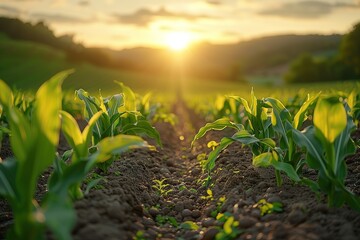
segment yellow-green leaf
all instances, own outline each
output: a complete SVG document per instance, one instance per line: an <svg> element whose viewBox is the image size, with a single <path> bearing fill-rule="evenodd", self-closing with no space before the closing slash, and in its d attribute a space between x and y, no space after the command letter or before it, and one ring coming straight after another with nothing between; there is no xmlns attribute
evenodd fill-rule
<svg viewBox="0 0 360 240"><path fill-rule="evenodd" d="M232 233L233 229L232 230L232 225L234 221L234 217L232 216L228 218L224 224L223 228L226 234L230 235Z"/></svg>
<svg viewBox="0 0 360 240"><path fill-rule="evenodd" d="M0 97L0 104L4 105L6 108L10 108L12 106L14 99L14 98L13 94L11 90L6 83L1 80L0 81L0 90L1 88Z"/></svg>
<svg viewBox="0 0 360 240"><path fill-rule="evenodd" d="M314 124L317 130L321 132L325 139L331 143L333 143L337 136L339 136L346 126L347 122L347 117L345 109L342 103L335 98L328 98L324 99L320 99L317 104L314 113Z"/></svg>
<svg viewBox="0 0 360 240"><path fill-rule="evenodd" d="M180 226L180 228L190 230L198 230L199 228L199 226L195 223L192 221L187 221L183 222Z"/></svg>
<svg viewBox="0 0 360 240"><path fill-rule="evenodd" d="M113 154L119 154L127 151L131 149L147 147L149 147L149 146L146 141L144 141L141 137L129 135L123 135L121 134L114 137L110 137L102 139L98 144L98 151L93 158L96 162L104 162L110 159Z"/></svg>

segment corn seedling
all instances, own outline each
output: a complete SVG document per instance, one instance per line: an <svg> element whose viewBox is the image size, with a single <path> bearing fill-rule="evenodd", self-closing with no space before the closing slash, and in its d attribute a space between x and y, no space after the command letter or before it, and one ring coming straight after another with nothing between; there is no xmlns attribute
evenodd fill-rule
<svg viewBox="0 0 360 240"><path fill-rule="evenodd" d="M348 114L350 110L347 104L340 102L337 97L328 97L319 99L314 111L314 125L307 128L302 132L295 129L293 131L294 138L297 145L305 149L306 155L306 163L312 168L318 170L318 176L317 183L308 179L304 179L304 182L316 191L322 190L328 197L328 203L330 207L339 207L346 203L350 205L351 207L360 211L360 199L345 187L344 183L347 171L345 161L345 157L355 153L355 145L350 136L355 127L351 115Z"/></svg>
<svg viewBox="0 0 360 240"><path fill-rule="evenodd" d="M233 128L238 131L231 137L224 137L216 147L209 153L205 168L209 172L215 167L215 161L221 152L234 142L239 142L250 147L253 154L253 165L257 167L274 167L277 183L280 187L282 183L280 172L285 172L289 178L296 182L300 181L299 173L304 163L300 158L301 154L297 149L292 137L292 129L296 129L300 128L305 120L308 110L318 98L319 94L307 100L293 118L290 113L279 100L272 98L267 98L263 100L257 99L252 91L251 95L252 101L250 105L245 99L238 97L232 97L243 104L246 117L246 127L241 124L231 122L229 119L223 118L207 124L201 128L194 138L193 142L202 137L210 130L222 130L225 128ZM277 138L277 142L272 139Z"/></svg>
<svg viewBox="0 0 360 240"><path fill-rule="evenodd" d="M102 138L115 136L121 134L143 136L147 136L156 140L159 145L161 145L160 136L156 129L152 127L150 123L146 119L136 108L136 97L133 91L128 87L119 82L123 92L106 98L101 97L97 98L92 96L82 89L76 91L76 96L85 103L85 119L90 123L91 118L100 112L101 112L100 117L94 122L93 133L94 139L93 144L96 145ZM106 172L108 168L115 159L115 155L111 160L98 164L99 168Z"/></svg>
<svg viewBox="0 0 360 240"><path fill-rule="evenodd" d="M37 92L31 114L27 115L14 106L14 95L11 90L4 82L0 81L2 92L0 96L0 102L3 108L10 127L10 142L14 156L0 163L0 193L9 203L14 213L14 225L8 235L8 239L44 239L44 234L46 227L50 229L58 239L71 239L71 231L76 219L76 215L72 205L72 199L77 197L82 193L79 187L89 171L99 162L107 161L115 154L119 154L135 147L148 147L147 143L137 136L120 135L110 138L104 138L94 146L95 151L90 155L87 148L91 138L91 127L100 113L96 115L81 134L75 121L70 114L62 112L62 127L67 139L73 150L65 153L62 158L56 156L55 152L58 143L61 124L60 114L62 94L61 85L63 79L72 71L66 71L58 74L42 85ZM54 170L49 179L48 190L44 196L40 205L34 198L38 179L42 172L52 164L54 165ZM62 161L69 157L73 159L68 163Z"/></svg>
<svg viewBox="0 0 360 240"><path fill-rule="evenodd" d="M160 146L161 144L159 133L155 130L140 112L136 110L136 102L135 95L131 89L121 84L123 93L118 94L105 98L101 96L98 98L91 96L85 91L81 89L76 91L76 96L85 103L85 119L88 121L98 112L102 111L102 114L96 122L93 130L94 134L95 144L105 137L114 136L119 134L140 135L145 135L155 139Z"/></svg>
<svg viewBox="0 0 360 240"><path fill-rule="evenodd" d="M71 72L67 71L58 74L42 85L37 92L33 109L31 116L27 116L14 106L14 96L11 90L4 82L0 81L1 94L0 97L0 102L4 109L11 131L10 142L14 154L14 158L7 159L0 164L0 194L10 203L14 216L14 225L9 234L8 239L43 239L43 234L46 226L50 228L59 239L70 239L70 231L75 221L75 214L66 195L58 195L53 192L48 192L41 206L34 200L34 196L38 179L42 172L51 165L55 157L55 150L59 139L60 123L59 112L61 108L61 101L62 95L61 86L63 79ZM69 185L64 183L60 187L59 191L67 191Z"/></svg>
<svg viewBox="0 0 360 240"><path fill-rule="evenodd" d="M83 169L79 168L79 175L83 177L78 183L71 186L70 193L74 200L84 197L80 187L82 180L97 164L102 163L111 162L114 156L135 148L152 148L143 139L137 136L126 135L120 134L113 137L107 137L99 141L96 145L92 145L91 137L97 120L101 117L102 112L98 112L92 116L82 133L77 123L71 115L63 111L61 112L62 120L62 129L68 143L72 148L68 157L72 157L70 163L65 163L65 161L57 160L54 168L54 172L50 179L50 187L52 183L56 184L59 180L58 179L62 177L65 170L71 171L72 167L76 169L78 164L84 165ZM63 160L67 159L65 156Z"/></svg>

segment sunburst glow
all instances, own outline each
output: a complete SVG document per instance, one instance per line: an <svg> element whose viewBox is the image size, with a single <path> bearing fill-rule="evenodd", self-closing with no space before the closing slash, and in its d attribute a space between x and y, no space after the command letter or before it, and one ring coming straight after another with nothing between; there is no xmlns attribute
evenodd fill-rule
<svg viewBox="0 0 360 240"><path fill-rule="evenodd" d="M171 32L173 33L169 33L166 38L166 43L170 49L171 49L174 51L181 51L185 49L189 44L191 40L190 34L186 32Z"/></svg>

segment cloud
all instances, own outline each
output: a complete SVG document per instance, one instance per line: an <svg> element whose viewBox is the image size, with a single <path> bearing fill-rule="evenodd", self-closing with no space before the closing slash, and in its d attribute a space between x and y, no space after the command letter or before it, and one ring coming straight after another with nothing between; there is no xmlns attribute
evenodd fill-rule
<svg viewBox="0 0 360 240"><path fill-rule="evenodd" d="M176 32L181 31L179 32L183 31L195 33L206 33L205 29L203 29L195 27L190 27L188 26L185 28L180 27L165 25L159 27L159 30L171 32Z"/></svg>
<svg viewBox="0 0 360 240"><path fill-rule="evenodd" d="M64 23L86 23L91 21L89 20L80 18L72 16L59 14L38 13L33 13L35 14L31 14L31 17L42 20L51 22Z"/></svg>
<svg viewBox="0 0 360 240"><path fill-rule="evenodd" d="M220 1L216 0L207 0L206 3L212 5L221 5L222 3Z"/></svg>
<svg viewBox="0 0 360 240"><path fill-rule="evenodd" d="M195 21L199 19L209 18L213 18L213 17L205 15L195 15L187 13L181 12L172 12L162 7L157 10L151 10L146 8L142 8L133 13L129 14L114 14L114 16L117 20L118 21L125 24L130 24L139 26L143 27L146 26L155 19L158 18L169 18L180 19L190 21Z"/></svg>
<svg viewBox="0 0 360 240"><path fill-rule="evenodd" d="M85 0L81 0L83 1L79 1L78 4L78 5L86 7L85 6L91 5L90 4L90 2Z"/></svg>
<svg viewBox="0 0 360 240"><path fill-rule="evenodd" d="M20 14L21 12L22 11L17 8L4 5L0 5L0 12L3 12L9 14Z"/></svg>
<svg viewBox="0 0 360 240"><path fill-rule="evenodd" d="M331 13L335 10L341 8L352 8L359 7L359 4L341 3L340 2L336 3L329 3L321 1L311 0L306 1L302 1L294 3L284 3L284 4L274 8L270 8L259 12L260 15L270 15L291 18L318 18Z"/></svg>
<svg viewBox="0 0 360 240"><path fill-rule="evenodd" d="M241 35L237 32L233 31L226 31L222 32L223 37L224 36L233 37L238 37Z"/></svg>

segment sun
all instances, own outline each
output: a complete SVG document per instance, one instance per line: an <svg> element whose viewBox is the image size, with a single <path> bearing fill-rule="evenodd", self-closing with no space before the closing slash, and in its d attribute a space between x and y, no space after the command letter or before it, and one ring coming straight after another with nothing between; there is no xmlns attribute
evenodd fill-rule
<svg viewBox="0 0 360 240"><path fill-rule="evenodd" d="M181 51L185 49L189 44L191 40L190 35L188 32L171 32L173 33L169 33L166 37L166 44L171 50L176 51Z"/></svg>

